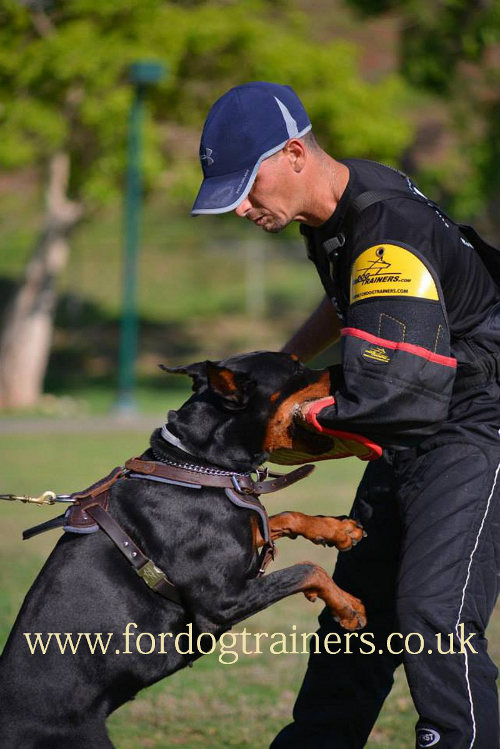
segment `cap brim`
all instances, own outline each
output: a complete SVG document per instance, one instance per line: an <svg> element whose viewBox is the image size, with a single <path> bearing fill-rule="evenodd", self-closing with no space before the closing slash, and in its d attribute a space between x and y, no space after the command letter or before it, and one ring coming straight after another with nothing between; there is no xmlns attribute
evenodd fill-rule
<svg viewBox="0 0 500 749"><path fill-rule="evenodd" d="M252 169L248 168L228 175L207 177L203 181L191 211L192 215L225 213L234 210L247 196L255 179L259 164Z"/></svg>
<svg viewBox="0 0 500 749"><path fill-rule="evenodd" d="M247 196L250 191L262 161L281 150L291 138L287 138L261 155L252 169L248 168L226 175L220 176L206 177L202 183L191 212L194 216L202 214L219 214L234 210ZM301 138L312 129L309 122L305 127L293 137Z"/></svg>

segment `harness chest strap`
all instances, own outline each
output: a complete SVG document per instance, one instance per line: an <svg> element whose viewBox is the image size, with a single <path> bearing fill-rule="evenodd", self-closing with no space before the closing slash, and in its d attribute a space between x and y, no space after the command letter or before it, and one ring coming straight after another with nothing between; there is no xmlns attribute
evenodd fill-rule
<svg viewBox="0 0 500 749"><path fill-rule="evenodd" d="M86 512L93 517L96 522L130 563L136 572L153 591L182 606L181 599L177 589L161 570L144 554L131 538L100 503L86 505Z"/></svg>
<svg viewBox="0 0 500 749"><path fill-rule="evenodd" d="M93 523L97 528L101 528L115 545L150 589L167 599L182 606L180 594L175 586L166 576L143 552L108 511L109 505L109 493L112 486L120 479L126 476L127 472L121 467L116 467L111 473L82 492L76 492L70 496L76 503L68 510L65 529L89 532Z"/></svg>
<svg viewBox="0 0 500 749"><path fill-rule="evenodd" d="M237 506L257 512L261 520L262 532L262 536L264 541L258 563L258 569L257 578L263 575L268 564L276 558L277 550L271 536L269 517L265 508L260 501L257 496L247 494L243 495L234 491L235 490L226 487L225 493L229 500Z"/></svg>

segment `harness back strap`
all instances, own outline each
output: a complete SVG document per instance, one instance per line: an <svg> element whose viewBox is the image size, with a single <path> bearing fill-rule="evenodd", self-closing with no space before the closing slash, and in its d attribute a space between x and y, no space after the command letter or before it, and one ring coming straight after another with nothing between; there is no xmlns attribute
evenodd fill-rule
<svg viewBox="0 0 500 749"><path fill-rule="evenodd" d="M286 487L306 477L314 470L314 466L304 465L286 474L276 476L268 481L255 481L247 474L219 474L199 473L191 470L154 461L145 461L138 458L133 458L126 461L125 466L128 470L161 478L199 485L218 488L228 488L233 489L243 494L259 495L274 492Z"/></svg>
<svg viewBox="0 0 500 749"><path fill-rule="evenodd" d="M85 499L89 497L95 497L101 495L106 491L120 478L125 474L124 470L122 466L117 466L106 476L93 484L84 490L72 493L69 497L73 500Z"/></svg>

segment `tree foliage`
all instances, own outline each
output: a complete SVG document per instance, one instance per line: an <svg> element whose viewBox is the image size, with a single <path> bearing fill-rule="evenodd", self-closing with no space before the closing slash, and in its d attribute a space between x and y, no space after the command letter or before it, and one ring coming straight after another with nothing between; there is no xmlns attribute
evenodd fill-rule
<svg viewBox="0 0 500 749"><path fill-rule="evenodd" d="M172 196L190 200L198 184L197 138L209 107L228 87L247 80L265 79L291 84L303 98L320 139L334 154L372 157L395 163L411 138L411 127L400 114L406 91L401 79L394 75L376 84L365 83L359 75L355 45L340 40L320 47L309 39L306 19L283 3L267 0L217 1L115 0L2 0L0 7L0 165L11 170L29 164L43 165L56 150L68 152L71 162L70 192L92 207L117 196L124 170L127 116L132 94L127 75L127 65L138 59L156 59L168 65L168 75L151 94L146 134L145 168L147 183L153 186L166 173L164 184Z"/></svg>
<svg viewBox="0 0 500 749"><path fill-rule="evenodd" d="M400 70L410 84L438 96L447 103L454 142L445 159L428 171L427 177L446 193L455 195L454 205L463 216L483 213L486 205L494 200L500 192L500 5L497 0L482 0L478 3L467 0L401 0L347 0L349 4L367 15L377 15L391 10L400 17Z"/></svg>
<svg viewBox="0 0 500 749"><path fill-rule="evenodd" d="M169 74L150 91L146 126L144 170L147 184L152 187L160 181L168 197L190 203L199 184L198 143L202 124L213 101L231 86L249 80L265 79L293 85L302 97L322 142L336 154L365 156L395 162L411 138L411 127L398 113L406 94L403 82L395 75L373 86L364 82L358 73L355 46L339 41L319 47L311 40L305 20L285 3L274 0L213 0L209 2L157 0L0 0L0 166L13 169L30 164L44 168L48 198L43 229L22 283L7 311L0 343L0 402L7 406L34 405L40 392L49 350L55 304L55 281L69 252L68 239L82 211L98 207L120 195L125 168L128 113L133 93L127 73L132 62L143 60L164 62Z"/></svg>

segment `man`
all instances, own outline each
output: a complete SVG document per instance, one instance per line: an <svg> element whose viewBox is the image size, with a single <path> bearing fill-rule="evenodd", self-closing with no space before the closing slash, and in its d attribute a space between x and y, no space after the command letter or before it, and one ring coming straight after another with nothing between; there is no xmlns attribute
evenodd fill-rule
<svg viewBox="0 0 500 749"><path fill-rule="evenodd" d="M394 669L402 660L419 717L416 727L416 746L443 749L493 749L499 745L496 669L487 654L484 632L496 599L500 558L500 436L500 290L494 278L499 257L469 228L454 224L401 173L373 162L354 159L335 160L318 147L302 104L290 87L260 82L234 87L213 105L205 124L200 151L204 179L192 211L194 215L234 211L269 232L279 232L292 221L298 221L326 293L325 300L283 349L307 361L342 334L342 370L333 368L333 397L310 403L298 417L311 428L327 434L346 433L377 448L359 486L352 513L362 521L369 536L354 550L339 557L334 576L339 585L365 601L372 648L351 637L350 653L313 653L294 710L294 721L275 738L271 749L355 749L363 747L392 684ZM341 631L326 611L320 617L320 636Z"/></svg>

